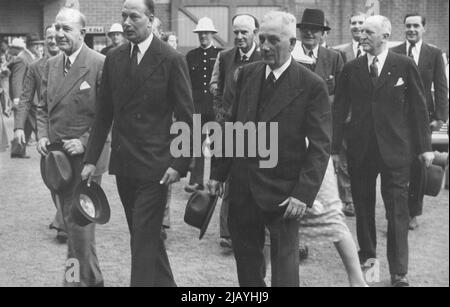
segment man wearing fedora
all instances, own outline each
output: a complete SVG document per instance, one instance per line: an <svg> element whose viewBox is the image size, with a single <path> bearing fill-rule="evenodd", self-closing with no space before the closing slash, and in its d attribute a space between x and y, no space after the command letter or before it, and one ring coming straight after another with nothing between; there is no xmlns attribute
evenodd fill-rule
<svg viewBox="0 0 450 307"><path fill-rule="evenodd" d="M404 20L405 30L406 42L392 49L395 52L412 58L417 65L423 82L428 109L431 129L433 131L439 131L448 118L449 113L448 88L445 72L445 67L442 52L439 48L428 44L423 41L423 37L426 31L426 18L418 13L413 13L405 16ZM410 224L410 229L413 230L418 227L417 217L422 215L424 195L418 191L410 189L409 207L411 219Z"/></svg>
<svg viewBox="0 0 450 307"><path fill-rule="evenodd" d="M103 286L103 279L96 253L95 242L95 225L79 226L74 220L71 209L79 201L79 195L76 195L76 188L81 181L81 173L83 165L83 161L88 139L94 119L104 60L104 56L87 47L84 42L86 19L82 13L77 10L69 8L63 8L57 15L55 20L56 42L63 53L49 59L45 65L42 77L41 99L38 105L38 135L39 139L37 148L40 154L45 157L51 151L62 152L67 160L71 169L72 177L67 186L54 191L56 202L61 208L68 237L68 259L75 259L79 262L80 274L80 280L65 280L65 286L71 286L92 287ZM97 173L94 179L97 183L101 183L101 174L106 170L109 154L109 147L105 146L102 156L98 163Z"/></svg>
<svg viewBox="0 0 450 307"><path fill-rule="evenodd" d="M15 132L14 136L20 142L18 143L26 144L25 128L28 115L31 112L36 108L35 103L35 99L38 100L41 95L41 84L44 68L47 61L51 58L59 54L60 50L56 43L56 30L53 25L47 27L45 31L45 42L46 52L44 57L32 63L28 69L24 80L23 91L15 114L14 127ZM65 243L67 240L62 213L56 205L57 211L56 215L50 226L51 229L55 229L57 233L56 239L61 243Z"/></svg>
<svg viewBox="0 0 450 307"><path fill-rule="evenodd" d="M123 29L121 24L115 23L114 23L107 34L109 38L111 41L111 45L110 45L106 47L101 50L101 54L106 55L110 50L119 46L124 43L125 39L123 35Z"/></svg>
<svg viewBox="0 0 450 307"><path fill-rule="evenodd" d="M357 234L360 249L359 254L361 264L365 267L372 259L377 257L376 249L377 243L375 221L376 190L377 178L381 174L381 191L385 207L388 224L387 239L387 254L392 285L396 287L408 286L408 227L409 223L408 190L411 163L418 156L428 168L435 157L431 149L428 115L423 87L418 70L413 60L388 50L388 42L391 35L391 23L385 16L370 16L363 25L361 43L366 55L346 64L340 77L333 108L333 140L332 151L334 163L339 164L339 156L345 128L348 148L348 159L353 198L356 212ZM351 111L350 123L345 123Z"/></svg>
<svg viewBox="0 0 450 307"><path fill-rule="evenodd" d="M191 126L194 109L188 68L184 56L162 41L152 33L155 8L154 2L150 0L125 0L122 9L122 14L124 33L130 42L112 50L107 55L103 74L100 97L95 120L87 149L83 178L88 179L93 175L97 160L112 125L112 149L109 170L116 178L118 190L124 209L131 236L131 287L139 287L176 286L163 240L160 235L167 198L168 186L186 175L190 161L189 157L174 158L169 149L174 136L170 134L173 117Z"/></svg>
<svg viewBox="0 0 450 307"><path fill-rule="evenodd" d="M271 12L263 17L259 35L262 61L246 65L240 69L237 80L234 101L226 103L232 106L230 121L234 123L278 123L278 164L272 168L264 168L260 167L261 157L229 158L218 158L213 160L212 165L211 179L207 186L212 195L222 194L222 184L230 174L230 186L229 225L237 267L239 285L245 287L265 287L265 261L263 252L265 240L265 227L269 229L271 245L272 287L299 287L299 263L298 252L299 222L308 207L312 206L323 180L330 156L331 132L331 108L325 84L319 77L292 59L291 53L296 41L296 19L293 15L283 12ZM306 137L309 141L309 146L306 145Z"/></svg>
<svg viewBox="0 0 450 307"><path fill-rule="evenodd" d="M10 78L10 85L11 99L13 102L13 109L16 117L17 109L19 106L20 98L24 89L24 82L29 65L42 57L40 46L44 44L39 35L40 34L32 33L26 36L26 44L23 49L14 59L10 64L11 75ZM33 99L33 103L26 117L24 126L25 138L25 142L17 144L20 146L11 146L11 158L30 158L26 154L26 146L30 139L33 132L36 132L36 111L37 99ZM14 142L19 142L16 138Z"/></svg>
<svg viewBox="0 0 450 307"><path fill-rule="evenodd" d="M231 105L226 105L227 102L232 102L234 94L237 74L238 70L243 66L261 60L261 55L256 42L256 38L259 28L259 21L253 15L247 14L238 14L232 18L233 30L235 37L235 47L220 52L215 63L210 85L210 90L214 97L214 110L216 121L222 124L229 118L229 114L231 110ZM229 231L228 222L229 194L228 181L225 185L224 194L222 198L220 217L220 245L224 248L232 248L231 236Z"/></svg>
<svg viewBox="0 0 450 307"><path fill-rule="evenodd" d="M214 121L215 117L213 107L213 96L209 90L209 84L216 59L219 52L224 49L215 47L213 41L213 36L217 31L211 19L207 17L204 17L199 20L197 25L193 32L197 34L201 46L188 52L186 58L189 70L191 81L195 113L201 115L202 119L202 128L204 123ZM189 192L204 188L204 167L205 161L204 157L198 157L194 159L194 164L191 169L191 173L189 185L185 189ZM202 143L205 139L203 136Z"/></svg>

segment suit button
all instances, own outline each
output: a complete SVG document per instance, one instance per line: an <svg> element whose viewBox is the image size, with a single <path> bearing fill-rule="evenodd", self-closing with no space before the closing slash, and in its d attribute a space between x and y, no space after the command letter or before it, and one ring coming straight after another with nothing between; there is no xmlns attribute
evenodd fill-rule
<svg viewBox="0 0 450 307"><path fill-rule="evenodd" d="M139 112L138 114L136 114L135 118L136 116L136 119L140 120L142 116L141 115Z"/></svg>

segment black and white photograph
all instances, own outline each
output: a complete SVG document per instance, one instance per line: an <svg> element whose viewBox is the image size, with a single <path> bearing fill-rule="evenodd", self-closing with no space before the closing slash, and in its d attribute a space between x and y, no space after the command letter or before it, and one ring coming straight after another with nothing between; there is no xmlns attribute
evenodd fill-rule
<svg viewBox="0 0 450 307"><path fill-rule="evenodd" d="M0 0L0 287L178 287L168 299L175 303L223 304L274 303L280 298L266 287L449 287L449 0Z"/></svg>

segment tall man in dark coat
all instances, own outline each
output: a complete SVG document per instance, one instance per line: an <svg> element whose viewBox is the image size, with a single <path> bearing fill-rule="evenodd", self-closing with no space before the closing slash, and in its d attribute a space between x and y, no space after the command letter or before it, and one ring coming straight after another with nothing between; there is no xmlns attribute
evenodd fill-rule
<svg viewBox="0 0 450 307"><path fill-rule="evenodd" d="M131 286L176 286L163 240L160 236L167 195L167 186L177 181L187 173L190 158L173 158L170 151L172 137L170 133L173 113L178 121L182 121L191 125L194 110L188 70L184 57L151 33L155 9L152 0L128 0L123 3L122 14L124 33L130 42L112 50L107 55L104 69L99 103L85 159L83 178L91 177L95 169L95 164L112 125L112 148L109 172L116 176L118 191L123 205L131 236Z"/></svg>
<svg viewBox="0 0 450 307"><path fill-rule="evenodd" d="M357 235L360 248L359 254L361 263L365 264L367 260L377 257L376 248L375 210L377 177L381 173L381 187L388 223L387 254L392 286L408 286L408 227L409 221L408 198L408 189L411 161L419 156L428 167L435 157L431 151L428 117L423 88L417 68L411 59L389 51L387 45L391 32L391 22L384 16L372 16L367 19L363 27L362 45L367 54L345 65L339 81L334 104L333 125L333 143L332 152L335 163L339 163L339 154L342 143L345 122L351 109L351 119L346 128L346 135L348 147L348 158L353 197L356 211Z"/></svg>
<svg viewBox="0 0 450 307"><path fill-rule="evenodd" d="M213 107L213 96L209 90L209 85L214 66L218 53L223 49L215 47L213 43L213 35L217 33L212 20L207 17L202 17L193 32L199 36L200 47L188 52L186 58L189 70L191 80L195 113L201 115L202 121L202 128L204 123L214 121L215 117ZM194 158L194 164L191 170L191 175L189 185L185 187L188 192L194 192L195 190L204 188L204 171L205 159L203 156ZM202 143L205 139L203 136Z"/></svg>
<svg viewBox="0 0 450 307"><path fill-rule="evenodd" d="M48 26L45 31L45 41L46 53L44 57L32 63L29 67L26 74L23 87L23 91L15 114L14 124L15 136L21 144L26 144L25 127L28 116L31 110L36 108L35 103L35 99L39 99L41 96L41 83L45 65L50 58L59 54L60 50L57 45L56 40L56 31L54 26ZM67 235L65 231L63 218L61 210L56 206L57 211L54 219L50 226L51 229L55 229L57 233L56 239L61 243L67 242Z"/></svg>
<svg viewBox="0 0 450 307"><path fill-rule="evenodd" d="M233 108L231 123L276 123L278 127L278 146L277 150L278 162L273 168L260 168L261 157L227 158L213 160L211 179L208 185L211 194L221 194L222 184L230 174L230 203L229 222L237 268L239 284L245 287L258 287L265 286L265 262L263 252L265 237L265 227L269 228L271 241L272 286L299 286L298 238L299 220L304 214L307 207L311 207L321 185L330 156L331 132L331 108L324 82L316 75L293 60L290 53L295 45L296 19L290 14L282 12L270 12L264 17L259 34L263 61L243 66L238 75L235 99L231 104ZM306 137L309 141L309 146L306 145ZM245 146L253 142L247 141Z"/></svg>
<svg viewBox="0 0 450 307"><path fill-rule="evenodd" d="M406 42L392 49L394 52L411 57L418 66L419 72L423 82L428 109L430 124L432 131L439 131L444 123L448 120L449 103L448 98L448 89L445 71L445 67L441 50L424 42L423 37L425 30L426 20L424 16L415 13L406 15L404 20L405 26ZM409 205L410 215L411 219L410 224L410 229L413 230L418 227L417 216L422 215L424 195L412 189L410 190ZM410 187L419 186L411 184Z"/></svg>
<svg viewBox="0 0 450 307"><path fill-rule="evenodd" d="M92 287L103 286L103 279L96 253L95 242L95 224L90 224L83 227L76 224L72 215L71 209L80 198L76 193L76 187L81 181L81 173L83 165L83 159L91 128L93 124L104 60L104 56L87 47L84 43L86 20L83 14L74 9L64 8L57 15L55 20L56 40L63 53L48 60L44 68L42 78L41 99L37 107L38 143L37 148L40 154L44 156L48 154L49 150L58 149L63 150L68 158L71 165L73 177L68 187L61 191L56 192L55 197L61 208L68 237L68 259L76 259L79 264L80 274L79 279L70 280L66 278L65 286L73 286ZM103 153L99 161L94 180L100 185L101 176L106 170L106 166L109 155L109 145L104 151L102 146Z"/></svg>
<svg viewBox="0 0 450 307"><path fill-rule="evenodd" d="M210 85L211 92L214 96L214 109L216 120L223 124L229 117L231 106L227 103L234 101L232 97L234 97L237 77L237 73L242 66L261 60L260 51L255 41L259 26L259 22L254 16L246 14L235 15L232 20L236 46L227 50L220 52L216 61ZM232 248L231 236L228 227L229 194L228 183L226 183L220 211L220 245L224 248Z"/></svg>

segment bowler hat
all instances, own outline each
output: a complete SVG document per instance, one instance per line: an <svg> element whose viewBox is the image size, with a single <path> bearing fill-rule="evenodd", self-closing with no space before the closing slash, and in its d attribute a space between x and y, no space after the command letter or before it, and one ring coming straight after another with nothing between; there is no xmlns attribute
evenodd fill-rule
<svg viewBox="0 0 450 307"><path fill-rule="evenodd" d="M202 239L206 231L214 211L219 196L211 196L208 192L203 190L199 190L191 195L188 201L185 212L184 220L187 224L200 229L200 234L199 239Z"/></svg>
<svg viewBox="0 0 450 307"><path fill-rule="evenodd" d="M83 227L91 223L102 224L106 224L110 219L110 207L103 189L96 183L92 181L88 187L87 180L80 182L76 188L75 195L75 201L71 208L72 217L76 224Z"/></svg>
<svg viewBox="0 0 450 307"><path fill-rule="evenodd" d="M212 19L211 19L207 17L202 17L204 18L200 18L196 27L193 31L194 33L203 32L208 32L217 33L217 31L213 23Z"/></svg>
<svg viewBox="0 0 450 307"><path fill-rule="evenodd" d="M66 188L71 182L73 178L73 174L71 164L61 144L53 144L48 147L49 152L47 156L42 156L40 165L41 169L41 175L43 180L45 184L51 191L56 192L60 192Z"/></svg>
<svg viewBox="0 0 450 307"><path fill-rule="evenodd" d="M419 159L415 159L412 165L411 172L410 191L417 191L417 194L411 193L409 198L415 199L419 199L420 195L425 195L435 197L439 194L441 190L445 172L443 168L440 166L432 164L430 167L426 167L423 162Z"/></svg>
<svg viewBox="0 0 450 307"><path fill-rule="evenodd" d="M325 16L323 11L319 9L312 9L306 8L303 13L303 15L300 23L296 24L298 28L302 26L313 26L320 27L325 31L329 31L332 29L326 25L326 23Z"/></svg>

